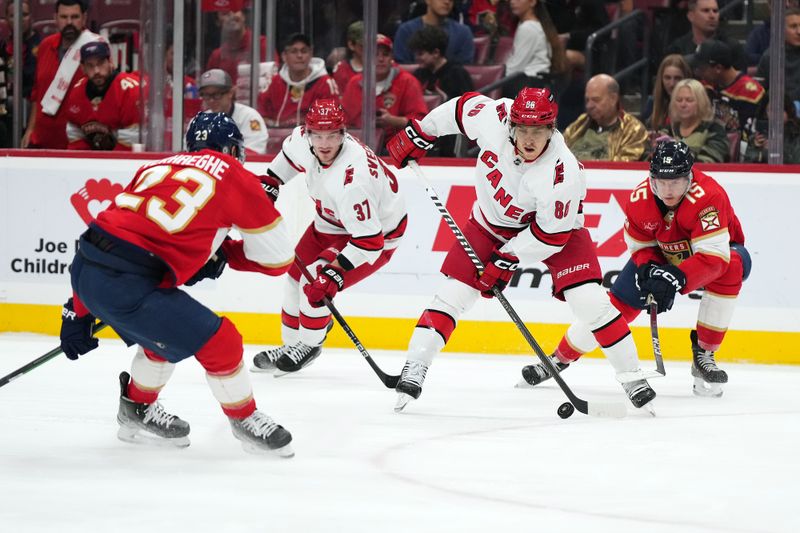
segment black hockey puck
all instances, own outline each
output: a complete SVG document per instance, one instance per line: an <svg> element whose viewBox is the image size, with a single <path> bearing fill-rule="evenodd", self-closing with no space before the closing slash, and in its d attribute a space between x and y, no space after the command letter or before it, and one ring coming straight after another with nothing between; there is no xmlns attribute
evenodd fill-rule
<svg viewBox="0 0 800 533"><path fill-rule="evenodd" d="M558 407L557 413L560 418L564 419L569 418L573 414L575 409L573 405L569 402L565 402Z"/></svg>

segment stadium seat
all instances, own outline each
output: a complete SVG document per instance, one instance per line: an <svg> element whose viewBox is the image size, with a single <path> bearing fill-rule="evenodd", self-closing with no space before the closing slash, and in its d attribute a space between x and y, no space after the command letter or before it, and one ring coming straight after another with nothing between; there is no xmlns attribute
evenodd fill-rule
<svg viewBox="0 0 800 533"><path fill-rule="evenodd" d="M505 66L503 63L494 65L468 65L464 67L467 70L471 77L476 91L480 91L484 87L502 78L505 72ZM489 98L497 99L501 97L502 91L500 87L488 93Z"/></svg>
<svg viewBox="0 0 800 533"><path fill-rule="evenodd" d="M727 133L727 135L729 146L729 152L728 154L729 158L728 162L735 163L739 162L740 151L741 133L737 131Z"/></svg>
<svg viewBox="0 0 800 533"><path fill-rule="evenodd" d="M383 147L384 135L384 131L378 127L375 132L376 136L375 145L371 147L376 154L379 154ZM363 131L359 128L348 128L347 131L352 136L362 142Z"/></svg>
<svg viewBox="0 0 800 533"><path fill-rule="evenodd" d="M407 64L403 64L397 63L396 66L402 70L404 70L412 74L419 68L419 65L415 63Z"/></svg>
<svg viewBox="0 0 800 533"><path fill-rule="evenodd" d="M499 38L495 48L493 63L498 64L504 64L507 59L511 54L513 47L513 37L509 36L503 36Z"/></svg>
<svg viewBox="0 0 800 533"><path fill-rule="evenodd" d="M440 94L425 94L424 99L427 106L428 112L437 107L443 103L444 99Z"/></svg>
<svg viewBox="0 0 800 533"><path fill-rule="evenodd" d="M43 36L47 36L51 34L56 33L58 30L57 26L53 18L48 19L36 21L32 23L32 29L36 30Z"/></svg>
<svg viewBox="0 0 800 533"><path fill-rule="evenodd" d="M276 154L280 152L283 142L292 132L294 128L286 128L268 127L268 139L266 151L267 154Z"/></svg>
<svg viewBox="0 0 800 533"><path fill-rule="evenodd" d="M481 65L485 64L488 57L489 48L490 42L490 38L487 34L487 36L474 37L474 49L475 53L473 61L475 65Z"/></svg>

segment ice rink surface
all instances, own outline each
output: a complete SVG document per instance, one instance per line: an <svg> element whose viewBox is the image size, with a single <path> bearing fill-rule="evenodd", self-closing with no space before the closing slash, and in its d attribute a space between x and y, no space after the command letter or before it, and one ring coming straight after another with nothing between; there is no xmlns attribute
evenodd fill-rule
<svg viewBox="0 0 800 533"><path fill-rule="evenodd" d="M267 374L251 374L258 406L293 433L296 456L291 460L244 454L209 389L200 366L193 358L180 364L160 397L166 408L191 423L190 448L166 449L127 444L117 440L118 373L128 368L133 351L117 341L101 340L101 347L74 363L61 356L0 389L0 529L5 532L355 532L388 533L544 531L551 532L800 532L800 515L795 507L800 495L800 367L723 364L731 379L721 399L693 397L688 363L667 362L667 377L650 381L658 393L655 418L632 408L623 420L590 418L579 413L564 421L555 412L565 398L554 382L534 389L514 389L521 367L533 359L519 356L443 355L432 365L422 396L401 414L392 412L396 394L383 386L356 351L327 349L313 365L296 375L276 379ZM606 360L588 359L564 372L564 379L582 398L626 401ZM3 333L0 337L0 375L5 375L58 345L55 337ZM374 352L373 357L387 373L399 373L405 357L397 352ZM247 366L260 347L246 346Z"/></svg>

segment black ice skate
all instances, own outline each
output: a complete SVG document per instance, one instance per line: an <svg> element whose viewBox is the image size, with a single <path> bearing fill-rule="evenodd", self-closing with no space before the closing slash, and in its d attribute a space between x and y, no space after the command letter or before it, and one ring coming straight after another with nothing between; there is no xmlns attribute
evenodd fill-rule
<svg viewBox="0 0 800 533"><path fill-rule="evenodd" d="M637 408L641 408L647 406L649 412L655 416L655 413L651 405L647 405L656 397L656 392L650 387L646 380L637 380L621 384L633 405Z"/></svg>
<svg viewBox="0 0 800 533"><path fill-rule="evenodd" d="M415 360L408 360L405 364L401 373L400 379L395 388L398 393L397 401L394 410L398 412L402 411L407 404L412 400L418 399L421 394L422 386L424 382L428 368L428 365L421 361Z"/></svg>
<svg viewBox="0 0 800 533"><path fill-rule="evenodd" d="M699 345L696 329L690 332L690 338L692 343L693 361L691 373L694 378L693 393L699 396L703 396L720 397L723 392L721 384L727 383L728 379L727 373L719 368L716 364L713 351L704 350Z"/></svg>
<svg viewBox="0 0 800 533"><path fill-rule="evenodd" d="M276 423L268 416L257 410L244 419L229 418L233 434L236 438L242 442L242 446L245 451L256 454L273 453L289 459L295 455L290 444L292 440L290 432Z"/></svg>
<svg viewBox="0 0 800 533"><path fill-rule="evenodd" d="M186 447L190 444L188 437L191 428L187 422L166 412L159 402L148 404L134 402L126 396L130 375L126 372L122 372L119 377L121 390L120 397L120 403L117 418L120 428L118 432L118 438L125 442Z"/></svg>
<svg viewBox="0 0 800 533"><path fill-rule="evenodd" d="M522 368L522 380L515 386L518 388L526 388L535 386L549 379L553 376L548 366L540 361ZM560 373L568 367L569 363L562 363L555 354L549 356L551 361L556 367Z"/></svg>
<svg viewBox="0 0 800 533"><path fill-rule="evenodd" d="M279 377L288 373L296 372L310 365L321 353L321 346L309 346L301 342L291 347L289 351L277 359L275 364L276 368L275 377Z"/></svg>
<svg viewBox="0 0 800 533"><path fill-rule="evenodd" d="M271 373L276 370L276 361L284 355L290 352L293 346L283 345L282 346L266 350L259 353L254 356L253 363L252 372L266 372Z"/></svg>

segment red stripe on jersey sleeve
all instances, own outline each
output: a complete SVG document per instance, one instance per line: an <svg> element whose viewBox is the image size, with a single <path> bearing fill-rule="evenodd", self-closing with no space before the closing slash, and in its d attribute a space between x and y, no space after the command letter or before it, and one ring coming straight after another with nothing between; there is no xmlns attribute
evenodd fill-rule
<svg viewBox="0 0 800 533"><path fill-rule="evenodd" d="M282 150L281 153L286 159L287 161L296 171L301 172L305 172L305 170L302 166L297 164L291 160L288 156L285 151Z"/></svg>
<svg viewBox="0 0 800 533"><path fill-rule="evenodd" d="M548 233L541 229L534 218L530 225L530 229L536 239L537 239L545 244L556 247L563 247L567 242L571 236L572 230L568 230L563 232L553 233Z"/></svg>
<svg viewBox="0 0 800 533"><path fill-rule="evenodd" d="M351 244L361 249L368 251L379 251L383 249L384 245L384 238L383 234L379 233L371 236L355 237L351 238L350 243Z"/></svg>
<svg viewBox="0 0 800 533"><path fill-rule="evenodd" d="M384 239L387 240L396 239L402 237L406 231L408 219L406 214L401 220L397 227L384 235Z"/></svg>
<svg viewBox="0 0 800 533"><path fill-rule="evenodd" d="M448 314L441 311L430 309L426 309L420 317L416 326L417 327L432 329L438 333L446 344L450 337L456 326L456 320Z"/></svg>
<svg viewBox="0 0 800 533"><path fill-rule="evenodd" d="M472 141L476 140L469 137L465 131L462 120L463 108L467 101L475 97L480 95L480 93L474 92L467 92L458 99L456 106L455 113L455 117L456 123L461 133Z"/></svg>

